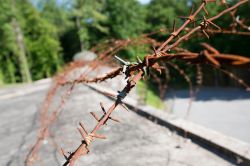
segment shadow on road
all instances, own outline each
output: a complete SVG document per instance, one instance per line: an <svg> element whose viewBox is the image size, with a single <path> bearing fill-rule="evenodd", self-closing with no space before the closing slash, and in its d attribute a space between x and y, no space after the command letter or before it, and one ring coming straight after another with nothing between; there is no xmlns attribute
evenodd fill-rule
<svg viewBox="0 0 250 166"><path fill-rule="evenodd" d="M213 87L209 88L203 88L196 94L195 99L196 101L203 100L203 101L210 100L237 100L246 99L250 99L250 92L247 91L243 89L235 88L216 88ZM168 91L166 95L166 99L173 98L182 98L180 99L190 98L189 94L189 90L176 90L178 91L170 90L172 91Z"/></svg>

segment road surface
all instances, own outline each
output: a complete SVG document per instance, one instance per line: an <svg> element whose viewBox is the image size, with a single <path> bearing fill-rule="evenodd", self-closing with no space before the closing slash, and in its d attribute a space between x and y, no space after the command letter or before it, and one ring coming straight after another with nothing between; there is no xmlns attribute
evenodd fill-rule
<svg viewBox="0 0 250 166"><path fill-rule="evenodd" d="M228 166L232 164L209 151L171 132L166 128L158 125L139 116L132 111L128 112L119 107L114 113L114 117L120 119L122 123L116 124L111 122L101 130L99 134L105 134L108 139L95 141L91 147L91 152L86 156L81 158L76 165L107 166L143 166L147 165L154 166L219 166ZM46 81L40 84L30 85L25 85L14 88L0 90L0 139L0 166L20 166L24 165L24 160L29 150L34 143L38 132L37 130L39 123L39 110L50 83ZM101 113L98 102L102 101L106 107L111 105L112 101L84 85L77 85L71 97L64 107L59 119L54 123L50 129L53 137L43 141L43 144L39 153L39 157L35 165L61 165L65 160L58 152L56 146L61 147L68 151L74 150L80 143L80 136L76 128L79 121L83 122L90 131L93 127L95 123L94 118L90 116L89 112L94 111ZM56 97L54 107L60 98L60 96Z"/></svg>

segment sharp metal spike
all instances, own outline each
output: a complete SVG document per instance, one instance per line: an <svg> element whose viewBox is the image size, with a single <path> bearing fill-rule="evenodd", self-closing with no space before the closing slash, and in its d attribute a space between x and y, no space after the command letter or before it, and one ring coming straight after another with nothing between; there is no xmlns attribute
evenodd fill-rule
<svg viewBox="0 0 250 166"><path fill-rule="evenodd" d="M202 30L203 34L209 39L209 35L207 34L205 30Z"/></svg>
<svg viewBox="0 0 250 166"><path fill-rule="evenodd" d="M129 111L128 107L123 103L120 103L121 106L127 111Z"/></svg>
<svg viewBox="0 0 250 166"><path fill-rule="evenodd" d="M173 27L172 31L175 32L176 20L174 19Z"/></svg>
<svg viewBox="0 0 250 166"><path fill-rule="evenodd" d="M82 128L86 135L88 135L88 132L84 126L83 123L80 122L79 124L81 128Z"/></svg>
<svg viewBox="0 0 250 166"><path fill-rule="evenodd" d="M116 59L125 65L129 65L130 63L122 59L116 55L114 56L115 58Z"/></svg>
<svg viewBox="0 0 250 166"><path fill-rule="evenodd" d="M93 134L94 133L90 134L90 136L101 139L106 139L106 136L103 135Z"/></svg>
<svg viewBox="0 0 250 166"><path fill-rule="evenodd" d="M214 54L218 54L217 55L221 53L213 47L208 44L203 42L204 43L199 44L202 46L210 52Z"/></svg>
<svg viewBox="0 0 250 166"><path fill-rule="evenodd" d="M82 128L77 128L82 137L87 144L88 144L88 138L86 137L88 137L85 132L84 132Z"/></svg>
<svg viewBox="0 0 250 166"><path fill-rule="evenodd" d="M204 54L209 61L213 64L218 67L220 67L220 63L212 56L209 54L207 50L204 50Z"/></svg>
<svg viewBox="0 0 250 166"><path fill-rule="evenodd" d="M142 63L142 61L137 55L137 61L140 63Z"/></svg>
<svg viewBox="0 0 250 166"><path fill-rule="evenodd" d="M116 99L117 96L113 94L106 92L103 91L102 93L105 95Z"/></svg>
<svg viewBox="0 0 250 166"><path fill-rule="evenodd" d="M109 119L114 121L118 123L120 123L120 121L119 120L112 117L109 117Z"/></svg>
<svg viewBox="0 0 250 166"><path fill-rule="evenodd" d="M206 24L207 20L205 16L203 14L202 18L203 17L204 24Z"/></svg>
<svg viewBox="0 0 250 166"><path fill-rule="evenodd" d="M68 160L68 158L65 153L63 149L61 147L61 154L63 155L66 160Z"/></svg>
<svg viewBox="0 0 250 166"><path fill-rule="evenodd" d="M186 20L190 18L189 17L183 16L178 16L178 18Z"/></svg>
<svg viewBox="0 0 250 166"><path fill-rule="evenodd" d="M159 56L157 54L157 52L154 46L153 49L155 57Z"/></svg>
<svg viewBox="0 0 250 166"><path fill-rule="evenodd" d="M242 65L250 62L248 61L235 61L231 63L234 65Z"/></svg>
<svg viewBox="0 0 250 166"><path fill-rule="evenodd" d="M97 121L98 123L100 120L97 115L93 112L90 112L90 113Z"/></svg>
<svg viewBox="0 0 250 166"><path fill-rule="evenodd" d="M196 25L196 21L193 22L193 26L195 29Z"/></svg>
<svg viewBox="0 0 250 166"><path fill-rule="evenodd" d="M212 22L208 20L206 21L208 22L219 30L221 30L221 28L219 26Z"/></svg>
<svg viewBox="0 0 250 166"><path fill-rule="evenodd" d="M189 14L190 15L192 15L194 10L195 5L193 3Z"/></svg>
<svg viewBox="0 0 250 166"><path fill-rule="evenodd" d="M146 66L148 67L149 66L149 62L147 57L145 58L146 62Z"/></svg>
<svg viewBox="0 0 250 166"><path fill-rule="evenodd" d="M203 6L202 8L203 10L206 14L206 15L210 15L209 14L205 7Z"/></svg>
<svg viewBox="0 0 250 166"><path fill-rule="evenodd" d="M102 102L100 102L100 105L102 110L105 115L106 113L106 111Z"/></svg>

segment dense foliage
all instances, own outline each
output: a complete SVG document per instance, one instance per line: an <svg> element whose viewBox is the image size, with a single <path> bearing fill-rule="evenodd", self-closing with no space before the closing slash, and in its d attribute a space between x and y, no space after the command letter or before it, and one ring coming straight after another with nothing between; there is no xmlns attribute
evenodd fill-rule
<svg viewBox="0 0 250 166"><path fill-rule="evenodd" d="M83 50L88 49L97 44L107 39L126 39L137 36L143 33L151 32L163 28L171 28L175 19L176 25L180 25L184 21L177 16L185 16L189 14L189 10L195 1L191 0L152 0L149 4L145 5L140 4L137 0L0 0L0 24L0 84L22 82L27 82L51 76L58 71L63 64L72 60L73 55ZM250 48L246 46L250 43L249 37L237 37L233 36L227 37L224 35L218 35L210 41L222 51L249 55ZM143 56L145 52L145 47L130 47L123 52L123 56L134 59L133 55ZM248 10L250 6L249 4L241 10L241 17L249 18ZM185 46L192 49L198 49L191 44L194 42L208 40L207 39L195 39ZM211 15L215 12L220 10L220 7L210 6ZM228 27L229 22L227 17L224 21L217 23ZM159 40L164 40L167 34L159 36L154 36ZM224 44L226 40L233 40L230 43ZM193 71L190 71L191 76Z"/></svg>

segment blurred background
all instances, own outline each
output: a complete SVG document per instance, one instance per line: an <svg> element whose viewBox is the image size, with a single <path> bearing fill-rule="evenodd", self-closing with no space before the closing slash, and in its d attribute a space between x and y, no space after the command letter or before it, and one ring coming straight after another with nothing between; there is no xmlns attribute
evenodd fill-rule
<svg viewBox="0 0 250 166"><path fill-rule="evenodd" d="M37 133L39 118L38 112L51 83L49 78L63 72L65 66L71 62L81 59L89 60L93 59L118 41L140 41L136 44L132 44L120 49L117 55L128 61L135 61L138 55L141 59L152 52L152 43L140 40L140 38L150 41L164 42L173 30L173 26L178 27L186 20L182 16L189 16L192 6L198 7L200 0L0 0L0 114L1 136L6 141L1 144L2 149L13 146L10 153L1 152L4 159L9 159L8 165L22 165L25 157L20 151L27 153L30 146L34 141ZM234 67L226 64L219 70L208 65L191 65L181 61L173 60L170 65L166 64L165 73L161 75L157 73L148 79L139 82L136 88L136 92L131 95L142 105L149 105L162 110L178 118L182 118L245 142L250 143L250 94L237 80L230 78L230 73L244 80L249 86L250 82L250 66ZM64 127L69 127L73 130L66 136L71 136L77 123L91 111L95 109L100 99L112 102L81 84L69 102L64 108L59 105L60 109L67 110L54 126L53 131L64 131ZM203 48L198 44L205 41L221 52L250 57L250 35L214 33L209 33L209 39L203 34L194 35L188 42L184 42L179 46L194 52L199 52ZM151 145L155 140L154 135L148 133L148 128L155 128L133 114L127 118L120 113L124 121L123 128L115 128L119 133L120 142L128 141L128 145L133 146L129 140L135 134L132 129L128 139L123 139L123 131L132 128L140 128L139 123L146 127L138 133L138 147L142 147L141 142L141 133L146 134L145 138L153 139L144 145ZM225 30L234 31L243 30L233 25L231 18L228 14L214 22ZM250 2L237 10L237 17L244 20L245 25L250 25ZM208 19L224 9L220 0L213 4L208 4L206 8L209 12ZM123 77L119 77L101 85L118 90L124 87ZM63 92L68 93L66 87L60 87L56 99L57 103L52 103L51 111L59 101ZM162 131L165 135L161 138L157 138L160 142L168 137L172 137L172 132L156 128L154 132ZM101 68L101 74L107 73L114 66L108 65ZM179 149L179 138L174 138L178 145L171 150L179 159L179 154L174 152ZM204 12L198 15L196 26L201 23ZM161 153L162 144L158 144L155 154ZM193 152L186 152L187 156L197 152L192 148L185 148ZM236 0L227 0L229 6L239 1ZM24 135L20 144L16 139L22 134ZM192 163L199 162L195 153ZM131 121L138 122L130 126ZM210 161L210 157L200 157L206 159ZM124 150L129 149L125 143ZM92 158L95 163L97 155ZM148 149L143 151L151 154ZM43 144L47 146L46 138ZM115 132L110 130L110 135ZM73 136L69 140L75 140ZM168 143L164 141L164 147ZM99 156L105 153L101 151ZM122 151L118 149L115 153ZM187 160L184 156L180 158ZM183 140L183 144L188 143ZM126 151L126 156L130 153ZM125 157L121 153L121 158Z"/></svg>

